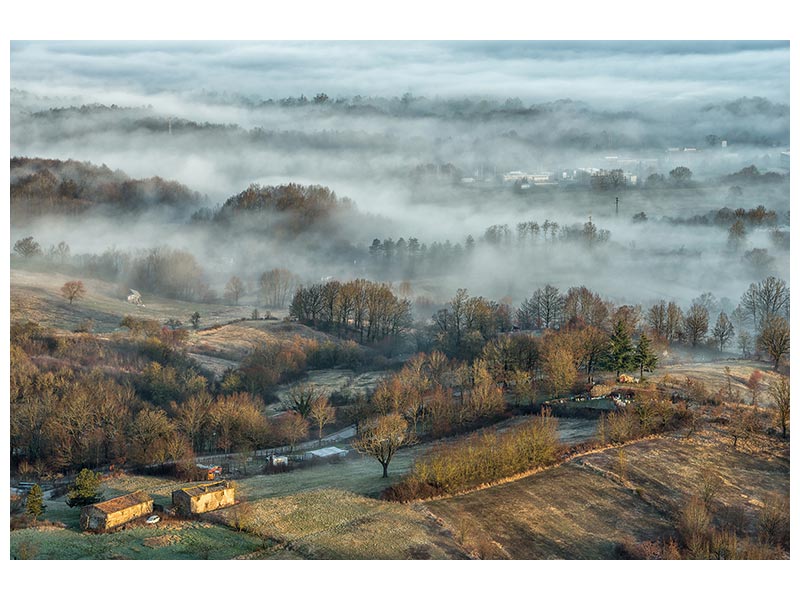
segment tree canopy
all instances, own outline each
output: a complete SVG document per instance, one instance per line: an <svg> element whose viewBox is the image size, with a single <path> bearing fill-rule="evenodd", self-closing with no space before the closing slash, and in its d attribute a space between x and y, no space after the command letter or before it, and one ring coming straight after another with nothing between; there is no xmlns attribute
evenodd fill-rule
<svg viewBox="0 0 800 600"><path fill-rule="evenodd" d="M99 491L101 480L100 474L84 467L77 476L75 481L68 491L66 503L71 507L78 507L96 503L102 499L102 495Z"/></svg>

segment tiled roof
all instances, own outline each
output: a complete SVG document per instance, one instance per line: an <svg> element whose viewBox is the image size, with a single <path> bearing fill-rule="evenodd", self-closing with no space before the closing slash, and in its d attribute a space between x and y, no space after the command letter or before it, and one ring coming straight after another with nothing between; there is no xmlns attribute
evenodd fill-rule
<svg viewBox="0 0 800 600"><path fill-rule="evenodd" d="M199 496L204 494L218 491L229 487L228 482L223 481L211 484L202 484L195 486L183 488L180 491L192 497Z"/></svg>
<svg viewBox="0 0 800 600"><path fill-rule="evenodd" d="M115 498L93 505L93 507L107 514L126 509L152 500L149 495L142 491L138 491L133 493Z"/></svg>

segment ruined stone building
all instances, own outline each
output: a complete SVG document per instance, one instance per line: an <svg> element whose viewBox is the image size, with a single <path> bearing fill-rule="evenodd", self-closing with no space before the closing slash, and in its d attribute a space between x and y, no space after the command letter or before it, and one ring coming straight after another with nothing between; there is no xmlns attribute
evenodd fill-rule
<svg viewBox="0 0 800 600"><path fill-rule="evenodd" d="M235 501L235 488L225 480L217 483L202 484L177 490L172 493L172 502L180 514L187 515L199 514L232 505Z"/></svg>
<svg viewBox="0 0 800 600"><path fill-rule="evenodd" d="M153 512L153 500L149 495L143 492L136 492L91 505L85 506L81 509L80 524L82 529L90 531L108 531L133 520Z"/></svg>

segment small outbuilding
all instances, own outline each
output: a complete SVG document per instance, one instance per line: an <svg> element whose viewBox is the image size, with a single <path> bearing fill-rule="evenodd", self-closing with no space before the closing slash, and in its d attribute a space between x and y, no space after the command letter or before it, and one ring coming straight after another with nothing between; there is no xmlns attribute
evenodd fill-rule
<svg viewBox="0 0 800 600"><path fill-rule="evenodd" d="M202 484L177 490L172 493L172 502L179 513L186 516L208 512L235 504L235 488L226 481L210 484Z"/></svg>
<svg viewBox="0 0 800 600"><path fill-rule="evenodd" d="M348 455L348 451L334 446L331 446L306 452L303 457L304 460L340 458Z"/></svg>
<svg viewBox="0 0 800 600"><path fill-rule="evenodd" d="M81 528L88 531L108 531L138 518L153 513L153 499L146 493L140 491L81 508L80 519Z"/></svg>

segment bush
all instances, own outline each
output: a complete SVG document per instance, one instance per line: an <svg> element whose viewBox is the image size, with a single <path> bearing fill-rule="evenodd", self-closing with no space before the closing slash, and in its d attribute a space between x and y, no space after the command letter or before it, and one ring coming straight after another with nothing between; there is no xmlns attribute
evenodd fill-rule
<svg viewBox="0 0 800 600"><path fill-rule="evenodd" d="M706 385L700 381L694 380L688 377L687 376L685 386L686 391L689 400L701 405L712 404L718 403L718 399L711 394Z"/></svg>
<svg viewBox="0 0 800 600"><path fill-rule="evenodd" d="M598 428L610 443L622 443L645 436L672 430L688 422L692 416L691 411L683 404L674 405L671 401L658 397L640 396L635 402L602 417Z"/></svg>
<svg viewBox="0 0 800 600"><path fill-rule="evenodd" d="M758 520L758 524L759 540L763 543L768 545L789 550L789 518L790 514L788 498L772 494L765 499L764 507L761 509Z"/></svg>
<svg viewBox="0 0 800 600"><path fill-rule="evenodd" d="M380 497L382 500L394 502L410 502L417 499L433 497L440 493L439 489L425 482L410 478L407 478L395 485L383 490Z"/></svg>
<svg viewBox="0 0 800 600"><path fill-rule="evenodd" d="M657 560L663 558L663 544L658 541L652 541L646 540L641 542L637 542L628 536L617 548L617 553L620 558L635 560Z"/></svg>
<svg viewBox="0 0 800 600"><path fill-rule="evenodd" d="M692 497L683 508L679 515L677 527L690 558L700 559L707 558L710 552L711 522L711 516L701 498L697 497Z"/></svg>
<svg viewBox="0 0 800 600"><path fill-rule="evenodd" d="M435 448L416 460L405 486L401 489L387 493L387 495L405 498L410 494L419 493L429 494L431 490L441 493L453 493L539 467L554 463L558 456L557 420L546 409L538 417L501 433L491 431L472 435L465 439Z"/></svg>

